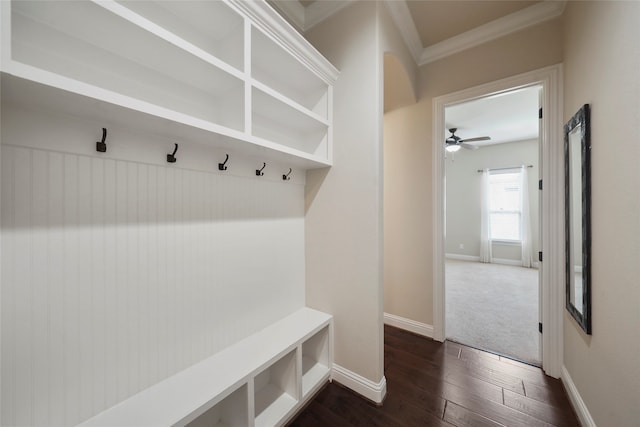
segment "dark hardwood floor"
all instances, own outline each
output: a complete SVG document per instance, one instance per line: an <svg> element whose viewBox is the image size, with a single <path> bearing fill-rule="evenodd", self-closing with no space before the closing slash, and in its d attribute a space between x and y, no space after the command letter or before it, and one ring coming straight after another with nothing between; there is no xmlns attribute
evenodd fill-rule
<svg viewBox="0 0 640 427"><path fill-rule="evenodd" d="M492 354L451 342L439 343L396 328L385 326L385 375L387 382L387 394L382 406L378 407L334 382L323 389L289 426L296 427L339 426L504 426L508 427L527 426L579 426L560 381L546 376L540 369Z"/></svg>

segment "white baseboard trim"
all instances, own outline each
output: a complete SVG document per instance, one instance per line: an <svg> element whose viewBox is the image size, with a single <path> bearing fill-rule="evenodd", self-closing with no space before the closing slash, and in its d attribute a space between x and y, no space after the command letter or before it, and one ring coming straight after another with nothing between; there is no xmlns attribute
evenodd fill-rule
<svg viewBox="0 0 640 427"><path fill-rule="evenodd" d="M564 385L573 408L576 413L582 427L597 427L585 403L579 393L566 367L563 364L561 372L561 379Z"/></svg>
<svg viewBox="0 0 640 427"><path fill-rule="evenodd" d="M376 383L334 363L333 365L332 378L335 381L345 386L375 403L381 404L383 401L387 391L386 378L383 376L380 382Z"/></svg>
<svg viewBox="0 0 640 427"><path fill-rule="evenodd" d="M478 256L462 255L460 254L446 253L445 256L447 259L451 259L467 261L478 262L480 261L480 257Z"/></svg>
<svg viewBox="0 0 640 427"><path fill-rule="evenodd" d="M478 256L463 255L450 253L445 254L446 259L451 259L467 261L476 262L480 262L480 257ZM521 260L506 259L496 258L492 258L491 263L496 264L508 265L515 266L521 266L522 264ZM534 261L532 264L534 268L539 268L539 263Z"/></svg>
<svg viewBox="0 0 640 427"><path fill-rule="evenodd" d="M388 325L392 326L415 333L429 338L433 338L434 333L434 329L432 325L427 324L416 321L391 314L387 313L384 313L384 323Z"/></svg>
<svg viewBox="0 0 640 427"><path fill-rule="evenodd" d="M491 262L495 264L509 265L514 266L522 266L522 261L518 259L518 260L509 259L493 258Z"/></svg>

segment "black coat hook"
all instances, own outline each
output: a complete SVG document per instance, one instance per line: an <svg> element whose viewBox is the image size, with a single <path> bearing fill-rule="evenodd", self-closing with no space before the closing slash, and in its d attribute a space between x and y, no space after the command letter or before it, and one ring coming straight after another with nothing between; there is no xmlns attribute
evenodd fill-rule
<svg viewBox="0 0 640 427"><path fill-rule="evenodd" d="M227 168L226 164L229 159L229 155L227 154L226 153L226 157L223 163L219 163L218 166L219 170L222 171L226 171L227 169Z"/></svg>
<svg viewBox="0 0 640 427"><path fill-rule="evenodd" d="M267 164L263 162L263 167L261 169L257 170L256 171L256 176L262 176L265 174L262 171L265 169L266 165Z"/></svg>
<svg viewBox="0 0 640 427"><path fill-rule="evenodd" d="M292 169L290 168L288 173L287 174L283 174L282 179L286 181L289 180L290 180L290 176L292 172Z"/></svg>
<svg viewBox="0 0 640 427"><path fill-rule="evenodd" d="M167 154L167 162L171 163L175 163L176 162L176 158L175 155L178 150L178 144L174 142L175 146L173 153L169 154Z"/></svg>
<svg viewBox="0 0 640 427"><path fill-rule="evenodd" d="M106 128L102 128L103 133L102 136L102 141L100 141L96 142L96 150L99 152L106 152L107 150L106 142L107 130Z"/></svg>

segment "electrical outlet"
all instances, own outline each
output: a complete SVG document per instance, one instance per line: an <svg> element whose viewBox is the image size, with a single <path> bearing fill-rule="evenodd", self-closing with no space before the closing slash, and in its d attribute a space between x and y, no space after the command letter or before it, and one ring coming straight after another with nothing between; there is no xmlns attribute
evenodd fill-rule
<svg viewBox="0 0 640 427"><path fill-rule="evenodd" d="M459 249L464 249L464 244L462 243L459 244Z"/></svg>

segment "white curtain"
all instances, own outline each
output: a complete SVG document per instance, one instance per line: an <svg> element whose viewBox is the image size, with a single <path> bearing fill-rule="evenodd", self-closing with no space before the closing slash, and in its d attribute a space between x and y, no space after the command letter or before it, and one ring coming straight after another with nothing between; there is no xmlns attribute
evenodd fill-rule
<svg viewBox="0 0 640 427"><path fill-rule="evenodd" d="M492 258L492 246L490 234L490 206L489 199L490 195L489 174L489 169L484 169L482 175L481 202L481 217L480 250L480 262L486 263L490 263Z"/></svg>
<svg viewBox="0 0 640 427"><path fill-rule="evenodd" d="M521 226L522 262L522 266L528 268L532 267L532 244L531 227L530 214L528 181L528 173L526 165L521 167L521 195L522 199L521 204L522 209L521 216Z"/></svg>

